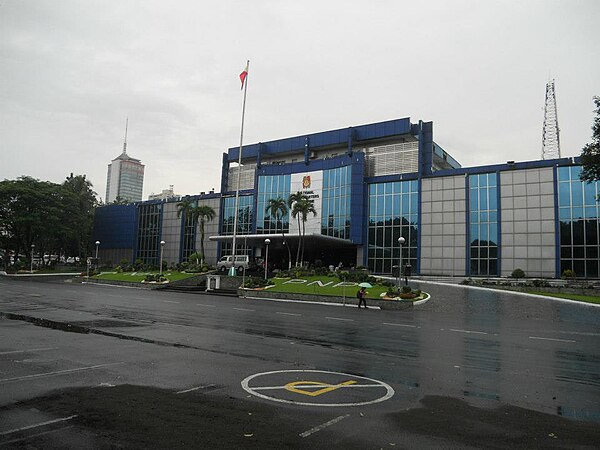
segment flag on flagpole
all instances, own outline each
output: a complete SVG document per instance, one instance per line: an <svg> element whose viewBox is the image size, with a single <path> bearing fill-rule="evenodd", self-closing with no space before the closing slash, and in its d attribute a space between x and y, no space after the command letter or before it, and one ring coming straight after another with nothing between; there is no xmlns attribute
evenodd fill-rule
<svg viewBox="0 0 600 450"><path fill-rule="evenodd" d="M241 81L241 89L243 89L244 85L246 79L248 74L248 69L249 63L248 61L244 69L240 74L239 77Z"/></svg>

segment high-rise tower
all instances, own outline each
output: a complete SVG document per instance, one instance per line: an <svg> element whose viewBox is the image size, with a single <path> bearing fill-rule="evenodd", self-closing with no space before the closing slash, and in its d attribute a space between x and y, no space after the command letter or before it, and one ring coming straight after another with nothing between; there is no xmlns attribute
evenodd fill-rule
<svg viewBox="0 0 600 450"><path fill-rule="evenodd" d="M542 160L561 158L560 148L559 129L558 124L556 100L554 79L546 83L546 89L544 113L542 144Z"/></svg>
<svg viewBox="0 0 600 450"><path fill-rule="evenodd" d="M108 165L107 182L106 196L105 200L107 204L113 203L118 198L130 202L141 201L143 190L144 166L139 159L131 158L127 153L127 142L128 120L127 118L123 149L122 153Z"/></svg>

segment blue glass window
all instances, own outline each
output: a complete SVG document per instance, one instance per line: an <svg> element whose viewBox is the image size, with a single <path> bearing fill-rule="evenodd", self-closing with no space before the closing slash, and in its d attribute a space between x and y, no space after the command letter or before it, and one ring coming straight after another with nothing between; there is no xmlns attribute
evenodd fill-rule
<svg viewBox="0 0 600 450"><path fill-rule="evenodd" d="M390 273L393 267L399 263L400 249L398 242L400 236L404 236L405 242L402 248L402 254L403 264L411 264L415 272L417 265L418 219L418 182L414 180L383 183L378 183L369 185L369 220L367 262L369 269L378 273Z"/></svg>
<svg viewBox="0 0 600 450"><path fill-rule="evenodd" d="M469 216L470 224L469 229L470 255L470 275L493 276L498 276L497 250L498 242L498 225L497 176L495 172L485 174L469 175L469 191L470 203Z"/></svg>

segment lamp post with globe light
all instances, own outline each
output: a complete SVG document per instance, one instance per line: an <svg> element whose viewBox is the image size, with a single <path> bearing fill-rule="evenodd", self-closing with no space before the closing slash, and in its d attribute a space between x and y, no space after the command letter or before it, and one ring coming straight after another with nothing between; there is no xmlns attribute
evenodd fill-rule
<svg viewBox="0 0 600 450"><path fill-rule="evenodd" d="M266 248L265 255L265 273L264 278L266 282L268 275L268 255L269 245L271 241L268 238L264 240Z"/></svg>
<svg viewBox="0 0 600 450"><path fill-rule="evenodd" d="M96 248L95 255L95 264L96 272L98 269L98 251L100 243L100 242L98 239L95 243Z"/></svg>
<svg viewBox="0 0 600 450"><path fill-rule="evenodd" d="M401 236L401 237L398 238L399 248L399 259L398 274L398 278L397 282L398 286L398 290L400 290L401 271L402 269L402 249L403 245L405 242L405 238Z"/></svg>
<svg viewBox="0 0 600 450"><path fill-rule="evenodd" d="M161 240L160 243L161 248L160 249L160 262L159 275L163 276L162 275L162 269L163 253L164 247L166 243L164 240Z"/></svg>
<svg viewBox="0 0 600 450"><path fill-rule="evenodd" d="M33 273L33 265L34 253L35 245L33 244L31 244L31 263L30 272Z"/></svg>

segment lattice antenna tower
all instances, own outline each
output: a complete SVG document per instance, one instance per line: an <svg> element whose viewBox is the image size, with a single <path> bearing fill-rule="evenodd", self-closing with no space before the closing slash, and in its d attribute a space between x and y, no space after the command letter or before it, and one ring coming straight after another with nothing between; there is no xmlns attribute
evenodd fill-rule
<svg viewBox="0 0 600 450"><path fill-rule="evenodd" d="M542 143L542 160L561 158L559 132L557 113L557 110L554 78L546 84L546 88L544 112L543 132Z"/></svg>

